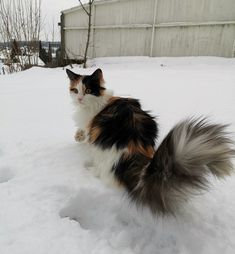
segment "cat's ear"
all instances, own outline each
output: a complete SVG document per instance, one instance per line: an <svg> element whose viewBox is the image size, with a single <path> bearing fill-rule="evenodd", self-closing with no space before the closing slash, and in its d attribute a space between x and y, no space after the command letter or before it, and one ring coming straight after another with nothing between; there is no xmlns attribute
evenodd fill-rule
<svg viewBox="0 0 235 254"><path fill-rule="evenodd" d="M66 69L66 72L70 80L73 81L77 80L82 76L80 75L75 73L68 69Z"/></svg>
<svg viewBox="0 0 235 254"><path fill-rule="evenodd" d="M95 79L101 81L99 82L104 82L103 78L103 74L101 69L98 69L95 71L94 72L91 76Z"/></svg>

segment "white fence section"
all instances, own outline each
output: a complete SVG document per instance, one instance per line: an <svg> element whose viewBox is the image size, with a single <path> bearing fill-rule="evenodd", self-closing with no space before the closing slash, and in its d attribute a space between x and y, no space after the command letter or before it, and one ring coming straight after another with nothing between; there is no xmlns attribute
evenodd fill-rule
<svg viewBox="0 0 235 254"><path fill-rule="evenodd" d="M92 58L96 57L115 56L212 56L235 57L235 0L105 0L101 1L95 1L92 11L92 28L90 44L88 55ZM62 12L61 20L62 30L62 47L69 58L78 59L83 57L87 36L88 17L80 6Z"/></svg>

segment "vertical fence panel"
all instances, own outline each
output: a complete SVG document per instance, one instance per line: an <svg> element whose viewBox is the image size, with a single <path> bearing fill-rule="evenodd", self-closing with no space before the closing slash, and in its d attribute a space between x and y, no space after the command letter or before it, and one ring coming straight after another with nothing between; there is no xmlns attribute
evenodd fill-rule
<svg viewBox="0 0 235 254"><path fill-rule="evenodd" d="M107 0L95 2L92 14L92 28L91 41L88 53L89 57L122 56L197 56L202 55L232 57L234 56L235 26L235 0L133 0ZM64 11L64 25L65 49L66 53L69 58L77 58L83 55L87 36L87 28L88 18L80 6L72 9Z"/></svg>
<svg viewBox="0 0 235 254"><path fill-rule="evenodd" d="M164 23L165 22L200 22L205 21L203 22L216 21L230 21L235 20L235 0L159 0L157 14L158 18L158 22Z"/></svg>

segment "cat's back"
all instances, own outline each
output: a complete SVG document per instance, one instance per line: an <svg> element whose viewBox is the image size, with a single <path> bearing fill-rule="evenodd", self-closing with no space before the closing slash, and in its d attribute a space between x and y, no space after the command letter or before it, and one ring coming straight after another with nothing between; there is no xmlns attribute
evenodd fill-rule
<svg viewBox="0 0 235 254"><path fill-rule="evenodd" d="M91 139L94 144L102 147L103 148L109 148L115 145L119 149L126 147L130 142L139 143L146 145L154 146L157 135L157 125L153 117L147 112L142 109L139 100L131 98L126 98L112 97L104 109L95 116L91 123L91 134L90 132Z"/></svg>

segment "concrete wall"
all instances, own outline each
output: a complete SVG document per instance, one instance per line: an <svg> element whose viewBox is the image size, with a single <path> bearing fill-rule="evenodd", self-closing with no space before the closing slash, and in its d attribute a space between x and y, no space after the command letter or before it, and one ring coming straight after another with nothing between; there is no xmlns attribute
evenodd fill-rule
<svg viewBox="0 0 235 254"><path fill-rule="evenodd" d="M88 53L90 57L122 56L212 56L235 57L235 0L127 0L106 0L104 1L95 1L92 12L92 25L91 41ZM88 17L80 6L62 12L64 17L63 28L64 46L68 57L77 59L83 55L84 51L87 34Z"/></svg>

